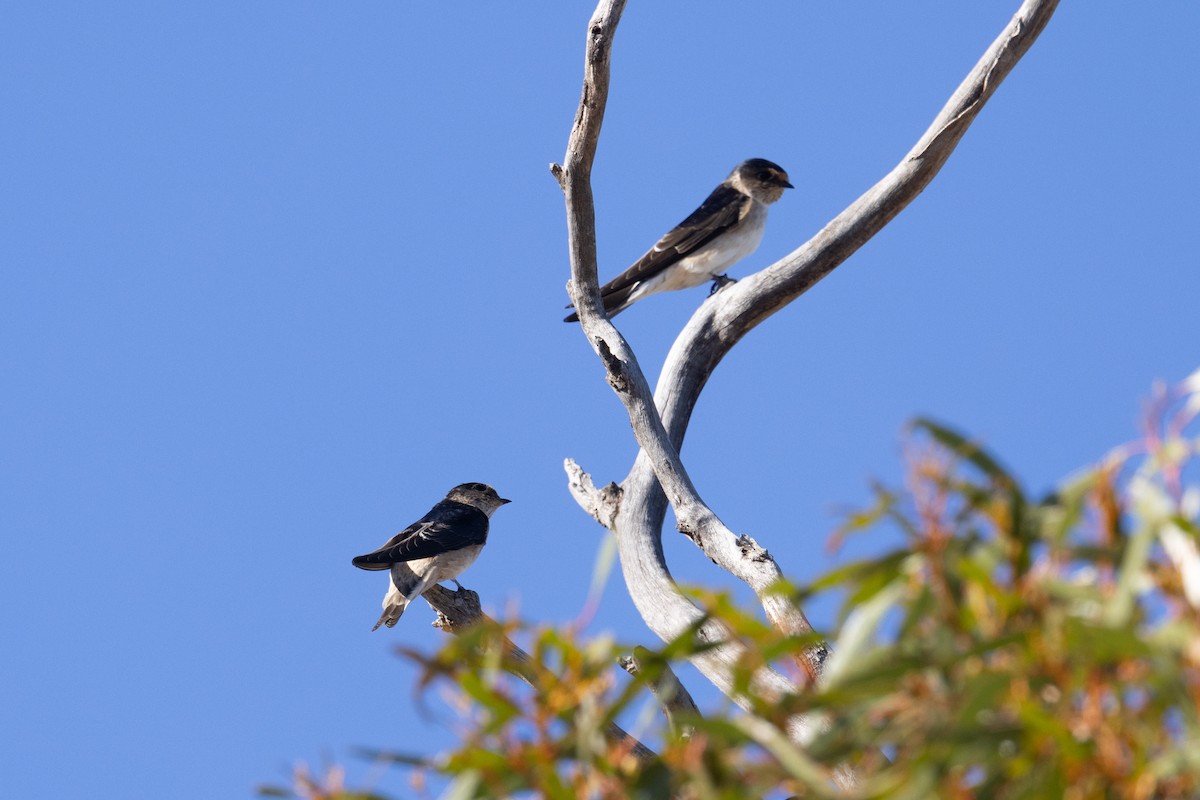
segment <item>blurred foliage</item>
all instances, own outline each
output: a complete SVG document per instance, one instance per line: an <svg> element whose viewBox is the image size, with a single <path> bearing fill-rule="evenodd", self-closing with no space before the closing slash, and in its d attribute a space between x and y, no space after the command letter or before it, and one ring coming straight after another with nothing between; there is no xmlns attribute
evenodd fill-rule
<svg viewBox="0 0 1200 800"><path fill-rule="evenodd" d="M450 778L440 797L653 798L857 797L866 798L1179 798L1200 796L1200 492L1196 474L1200 441L1190 429L1200 408L1200 372L1175 389L1158 388L1146 411L1143 436L1065 482L1049 497L1034 501L997 458L946 426L922 419L912 425L904 488L877 488L871 506L847 517L835 540L892 526L903 534L903 547L838 569L804 587L778 587L802 604L817 593L836 592L843 603L819 688L782 698L758 696L751 676L765 665L794 675L794 656L819 639L784 637L722 594L697 593L696 600L752 653L735 668L743 709L731 704L667 724L647 689L670 666L706 646L689 635L654 652L639 650L637 675L631 679L613 665L633 648L602 638L585 641L562 631L495 623L452 638L434 655L409 654L423 665L423 684L450 687L463 721L462 746L429 762L403 754L376 753L373 757L414 768L414 793L422 795L426 770ZM372 797L345 789L336 768L322 781L300 772L292 789L263 790L322 800ZM619 716L658 755L641 758L606 729ZM533 662L512 663L505 636L527 642ZM831 778L839 770L855 772L857 789L839 793ZM815 732L802 748L788 735L803 724ZM537 690L511 677L524 674Z"/></svg>

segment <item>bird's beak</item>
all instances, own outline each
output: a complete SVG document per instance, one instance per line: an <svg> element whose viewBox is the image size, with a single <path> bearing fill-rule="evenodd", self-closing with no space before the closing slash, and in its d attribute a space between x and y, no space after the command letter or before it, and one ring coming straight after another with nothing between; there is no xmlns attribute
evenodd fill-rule
<svg viewBox="0 0 1200 800"><path fill-rule="evenodd" d="M779 181L779 185L785 188L792 189L796 188L786 179L782 179L782 177Z"/></svg>
<svg viewBox="0 0 1200 800"><path fill-rule="evenodd" d="M512 501L508 499L502 498L498 498L499 502L501 505L510 503Z"/></svg>

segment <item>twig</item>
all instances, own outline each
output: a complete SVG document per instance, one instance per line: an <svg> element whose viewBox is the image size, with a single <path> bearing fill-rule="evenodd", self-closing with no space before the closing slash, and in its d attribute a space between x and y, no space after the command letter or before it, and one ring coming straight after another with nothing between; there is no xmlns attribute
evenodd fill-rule
<svg viewBox="0 0 1200 800"><path fill-rule="evenodd" d="M681 722L679 715L697 717L700 713L695 701L668 664L663 663L657 677L646 682L649 688L659 702L669 726L672 731L683 738L691 738L694 732L694 727ZM620 666L635 677L643 673L642 663L650 653L644 647L636 647L633 655L624 657L619 660Z"/></svg>

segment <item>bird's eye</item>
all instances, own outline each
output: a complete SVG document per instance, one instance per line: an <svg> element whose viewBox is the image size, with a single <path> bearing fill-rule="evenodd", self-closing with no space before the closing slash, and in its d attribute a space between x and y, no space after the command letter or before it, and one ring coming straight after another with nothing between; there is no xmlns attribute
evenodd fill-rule
<svg viewBox="0 0 1200 800"><path fill-rule="evenodd" d="M759 180L767 181L773 178L772 173L765 171L759 173Z"/></svg>

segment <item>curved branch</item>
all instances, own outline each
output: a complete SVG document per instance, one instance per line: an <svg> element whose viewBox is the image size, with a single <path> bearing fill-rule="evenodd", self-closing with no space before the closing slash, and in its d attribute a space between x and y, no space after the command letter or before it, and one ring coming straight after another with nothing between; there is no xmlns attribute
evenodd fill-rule
<svg viewBox="0 0 1200 800"><path fill-rule="evenodd" d="M678 508L684 504L693 512L680 516L680 520L702 516L709 525L720 520L702 503L665 431L648 384L632 348L607 317L600 300L597 275L594 202L590 184L590 174L606 107L612 41L624 7L624 0L601 0L588 25L584 83L563 166L553 165L552 170L564 193L568 223L568 242L572 276L568 289L585 333L606 368L609 383L626 406L642 451L656 465ZM634 590L623 544L621 548L623 570L636 606L653 631L665 638L664 630L677 627L679 631L695 624L711 641L728 641L727 631L715 621L701 619L701 612L678 592L666 571L658 531L652 535L657 563L661 565L660 592L673 598L671 621L657 624L649 619L656 611L641 602L642 593ZM644 538L645 524L623 524L625 514L638 514L650 507L644 502L629 503L625 497L615 515L602 516L589 499L594 496L578 479L570 461L567 466L576 495L595 518L608 523L620 542L629 538ZM740 657L741 647L731 644L696 657L695 662L728 696L733 694L730 666ZM779 673L764 669L761 679L764 692L783 693L792 689L791 683ZM801 620L805 630L810 629L798 610L789 618ZM621 535L624 530L636 532L632 537Z"/></svg>
<svg viewBox="0 0 1200 800"><path fill-rule="evenodd" d="M693 736L695 728L684 720L701 716L699 710L693 698L668 664L662 664L654 677L647 676L647 683L652 693L658 701L671 731L685 739ZM636 647L633 655L624 657L618 661L630 675L637 676L644 673L643 662L648 656L646 648Z"/></svg>
<svg viewBox="0 0 1200 800"><path fill-rule="evenodd" d="M623 485L621 502L611 526L617 536L624 575L633 600L649 627L667 642L692 625L725 645L695 658L696 666L728 696L732 688L728 669L740 650L717 623L701 621L701 612L677 590L666 565L660 536L669 497L681 529L715 562L751 586L758 594L769 618L784 631L794 633L811 629L799 608L768 590L783 574L772 557L749 537L735 537L699 496L677 455L695 402L716 365L745 334L832 271L912 201L935 176L991 94L1043 30L1059 0L1028 0L956 91L925 134L896 168L802 247L772 266L743 280L702 305L672 347L653 398L632 349L603 313L597 288L594 213L589 177L607 94L611 38L624 3L602 1L590 23L584 91L569 144L565 168L554 170L566 195L572 274L568 288L587 338L604 363L610 383L626 407L641 451ZM765 669L760 677L768 691L789 691L795 688L780 674ZM806 655L809 677L819 674L825 648L815 647Z"/></svg>
<svg viewBox="0 0 1200 800"><path fill-rule="evenodd" d="M700 307L676 340L666 360L655 395L673 445L680 447L695 403L707 379L729 350L753 328L812 287L847 259L914 200L935 177L991 95L1043 31L1060 0L1027 0L969 73L901 163L803 245L774 264L726 288Z"/></svg>
<svg viewBox="0 0 1200 800"><path fill-rule="evenodd" d="M725 354L755 326L814 286L906 207L933 179L992 94L1046 26L1059 0L1027 0L969 73L925 132L899 165L801 247L773 265L736 283L704 303L677 338L664 364L654 397L672 448L681 447L690 417L702 388ZM802 612L784 600L763 591L782 574L773 560L754 543L749 557L741 539L734 539L706 508L693 516L694 503L678 503L671 497L681 527L712 560L751 586L759 594L769 618L788 633L808 628ZM643 536L621 536L621 560L652 561L660 579L649 583L639 607L690 604L675 591L661 557L661 532L666 509L659 482L670 496L670 472L659 469L644 448L622 485L627 494L644 494L651 503L638 523ZM818 674L827 652L822 646L808 651L810 674ZM667 640L678 631L668 626L658 634ZM641 573L654 571L644 566Z"/></svg>

